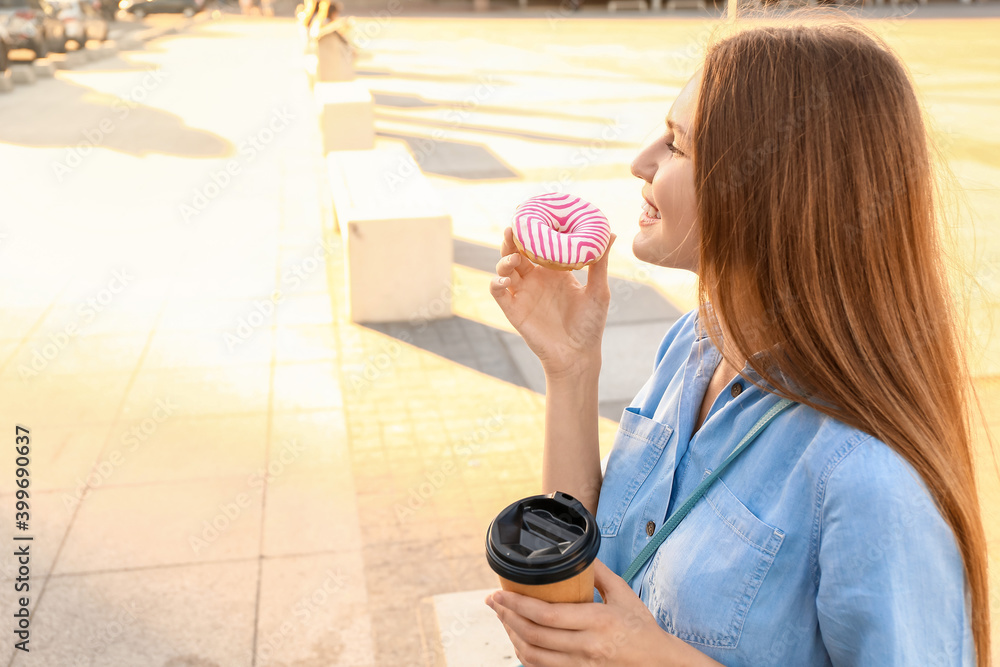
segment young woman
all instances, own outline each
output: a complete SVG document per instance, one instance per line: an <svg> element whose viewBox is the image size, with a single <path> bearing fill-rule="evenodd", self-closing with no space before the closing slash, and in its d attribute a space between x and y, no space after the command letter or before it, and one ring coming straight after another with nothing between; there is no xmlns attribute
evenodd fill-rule
<svg viewBox="0 0 1000 667"><path fill-rule="evenodd" d="M594 512L603 537L595 577L603 604L551 604L503 591L487 597L526 667L594 665L989 665L986 546L975 485L967 412L967 383L940 256L927 137L912 85L902 64L879 39L849 22L829 22L751 27L716 43L670 109L663 138L641 151L631 169L642 182L643 209L631 250L641 261L697 272L701 306L674 324L659 347L653 374L625 413L603 476L596 433L600 347L608 307L607 256L591 267L586 288L567 274L537 267L516 252L508 229L490 292L545 367L547 386L543 490L570 492ZM664 522L758 420L784 397L794 401L715 482L629 583L620 577Z"/></svg>

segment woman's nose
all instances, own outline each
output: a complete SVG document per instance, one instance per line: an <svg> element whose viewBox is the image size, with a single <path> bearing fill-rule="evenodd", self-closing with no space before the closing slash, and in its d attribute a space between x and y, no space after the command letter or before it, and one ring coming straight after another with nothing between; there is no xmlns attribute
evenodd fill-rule
<svg viewBox="0 0 1000 667"><path fill-rule="evenodd" d="M630 167L632 175L636 177L651 183L656 172L656 162L651 155L651 151L648 148L639 153L632 162Z"/></svg>

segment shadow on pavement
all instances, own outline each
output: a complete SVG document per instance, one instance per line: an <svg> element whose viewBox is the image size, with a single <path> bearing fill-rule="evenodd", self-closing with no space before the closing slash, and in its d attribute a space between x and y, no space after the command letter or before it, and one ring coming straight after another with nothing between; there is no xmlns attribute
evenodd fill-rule
<svg viewBox="0 0 1000 667"><path fill-rule="evenodd" d="M398 139L405 141L421 169L424 173L433 174L467 180L481 180L517 178L519 174L502 161L486 146L472 143L385 132L376 132L377 136Z"/></svg>
<svg viewBox="0 0 1000 667"><path fill-rule="evenodd" d="M616 421L651 372L654 356L663 336L682 313L653 288L646 284L611 276L610 281L611 296L603 352L606 361L602 366L600 416ZM364 326L497 379L544 394L545 382L540 363L520 336L459 316L439 320L369 324ZM499 256L496 248L454 238L454 263L492 274ZM585 285L587 269L573 273Z"/></svg>
<svg viewBox="0 0 1000 667"><path fill-rule="evenodd" d="M0 98L0 114L5 120L0 126L0 142L31 147L70 147L83 146L87 150L96 146L138 156L154 153L185 157L218 158L233 154L236 149L231 142L214 133L188 126L180 116L141 104L142 100L160 85L157 68L127 62L119 57L100 67L88 67L73 71L86 73L149 72L143 77L138 77L134 86L121 96L97 91L61 78L42 79L19 90L17 95Z"/></svg>

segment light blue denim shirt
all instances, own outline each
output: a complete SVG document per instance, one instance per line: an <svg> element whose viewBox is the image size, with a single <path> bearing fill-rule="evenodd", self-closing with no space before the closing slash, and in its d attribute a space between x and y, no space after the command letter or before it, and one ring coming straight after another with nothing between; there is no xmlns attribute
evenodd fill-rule
<svg viewBox="0 0 1000 667"><path fill-rule="evenodd" d="M799 403L781 413L715 483L630 583L663 628L727 666L827 665L902 666L974 665L974 656L962 561L953 535L914 469L880 440ZM709 381L722 356L690 312L670 329L658 350L654 373L624 414L606 467L597 516L602 538L599 558L620 576L660 526L778 398L739 377L719 395L700 430L690 437ZM760 380L747 366L746 375Z"/></svg>

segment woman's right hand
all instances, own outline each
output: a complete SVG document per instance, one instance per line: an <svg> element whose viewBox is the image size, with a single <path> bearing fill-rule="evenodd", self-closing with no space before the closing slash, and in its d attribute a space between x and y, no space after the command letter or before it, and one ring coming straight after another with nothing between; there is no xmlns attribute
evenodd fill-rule
<svg viewBox="0 0 1000 667"><path fill-rule="evenodd" d="M518 252L513 240L513 231L509 226L505 231L500 260L496 267L496 275L490 285L490 291L507 318L540 360L548 378L599 369L601 356L601 341L606 323L610 298L607 270L610 248L616 238L613 234L606 252L600 260L589 266L586 286L581 285L570 271L559 271L536 265Z"/></svg>

